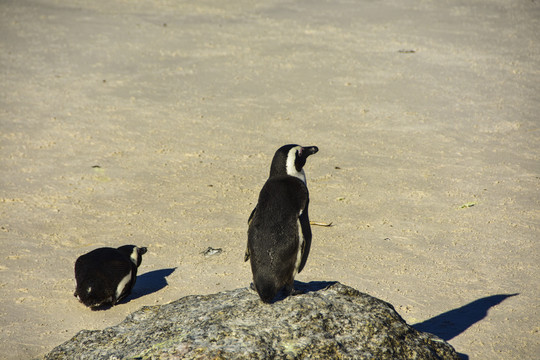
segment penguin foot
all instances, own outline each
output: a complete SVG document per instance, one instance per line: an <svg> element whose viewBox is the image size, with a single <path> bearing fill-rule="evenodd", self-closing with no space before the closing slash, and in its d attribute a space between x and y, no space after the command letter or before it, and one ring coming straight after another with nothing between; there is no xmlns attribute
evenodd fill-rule
<svg viewBox="0 0 540 360"><path fill-rule="evenodd" d="M292 289L290 293L291 296L293 296L305 294L305 291L301 290Z"/></svg>
<svg viewBox="0 0 540 360"><path fill-rule="evenodd" d="M251 285L248 287L252 290L256 292L256 289L254 283L253 282L249 284Z"/></svg>
<svg viewBox="0 0 540 360"><path fill-rule="evenodd" d="M290 284L285 286L284 290L288 297L289 296L293 296L300 295L305 293L305 291L295 289L293 283Z"/></svg>

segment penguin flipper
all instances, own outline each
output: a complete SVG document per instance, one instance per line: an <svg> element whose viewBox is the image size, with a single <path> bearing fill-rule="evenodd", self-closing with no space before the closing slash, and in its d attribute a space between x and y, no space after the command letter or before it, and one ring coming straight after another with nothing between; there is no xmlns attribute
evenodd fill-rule
<svg viewBox="0 0 540 360"><path fill-rule="evenodd" d="M248 219L248 225L250 224L257 208L256 206L252 211Z"/></svg>
<svg viewBox="0 0 540 360"><path fill-rule="evenodd" d="M309 255L311 244L312 237L309 218L307 212L307 205L304 211L300 217L300 223L302 228L301 231L303 237L302 246L300 250L301 252L301 259L299 267L297 272L300 273L303 269L307 261Z"/></svg>
<svg viewBox="0 0 540 360"><path fill-rule="evenodd" d="M257 207L255 207L252 211L248 219L248 226L250 225L256 211ZM244 262L248 261L250 257L249 248L247 245L244 257Z"/></svg>
<svg viewBox="0 0 540 360"><path fill-rule="evenodd" d="M301 261L298 271L299 274L302 271L305 265L306 264L310 249L311 241L312 240L309 240L305 239L301 250L302 252L302 256Z"/></svg>

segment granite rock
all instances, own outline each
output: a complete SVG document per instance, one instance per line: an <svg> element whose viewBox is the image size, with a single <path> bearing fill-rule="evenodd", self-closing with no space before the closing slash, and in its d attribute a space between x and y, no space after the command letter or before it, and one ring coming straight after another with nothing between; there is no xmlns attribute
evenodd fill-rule
<svg viewBox="0 0 540 360"><path fill-rule="evenodd" d="M254 291L244 288L208 295L188 296L165 305L143 307L130 315L118 325L99 331L82 330L70 340L52 350L44 359L275 359L459 359L458 355L450 345L432 334L420 332L407 325L390 304L339 283L315 282L305 284L296 283L294 287L306 293L279 299L272 304L264 304Z"/></svg>

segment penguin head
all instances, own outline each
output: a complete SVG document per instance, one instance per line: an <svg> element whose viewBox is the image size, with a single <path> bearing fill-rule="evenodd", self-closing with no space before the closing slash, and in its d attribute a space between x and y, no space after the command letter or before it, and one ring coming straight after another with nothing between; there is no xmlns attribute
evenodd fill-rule
<svg viewBox="0 0 540 360"><path fill-rule="evenodd" d="M303 168L306 162L307 157L318 152L318 147L314 146L303 147L295 144L288 144L290 145L285 145L278 149L274 155L271 166L270 173L270 177L282 175L287 175L294 176L300 179L306 184L305 174Z"/></svg>
<svg viewBox="0 0 540 360"><path fill-rule="evenodd" d="M141 264L142 260L142 255L146 253L148 248L144 247L138 247L134 245L125 245L120 247L117 250L129 257L132 262L138 267Z"/></svg>

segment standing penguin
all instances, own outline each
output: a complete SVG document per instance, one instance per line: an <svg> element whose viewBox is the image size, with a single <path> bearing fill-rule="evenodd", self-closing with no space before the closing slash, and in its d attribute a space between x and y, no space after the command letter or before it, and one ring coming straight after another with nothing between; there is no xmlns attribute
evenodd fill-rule
<svg viewBox="0 0 540 360"><path fill-rule="evenodd" d="M137 270L142 261L142 255L148 251L146 247L138 247L134 245L125 245L116 249L105 247L96 249L79 257L75 263L75 276L77 285L74 296L78 298L81 303L93 309L97 308L104 305L114 305L130 294L136 280Z"/></svg>
<svg viewBox="0 0 540 360"><path fill-rule="evenodd" d="M306 162L307 157L319 151L316 146L304 147L297 145L285 145L277 150L272 160L269 177L259 195L258 202L248 221L248 243L244 261L250 259L253 277L253 284L263 302L270 303L281 288L285 287L288 294L294 293L294 276L304 268L310 249L312 237L308 214L309 196L303 167Z"/></svg>

